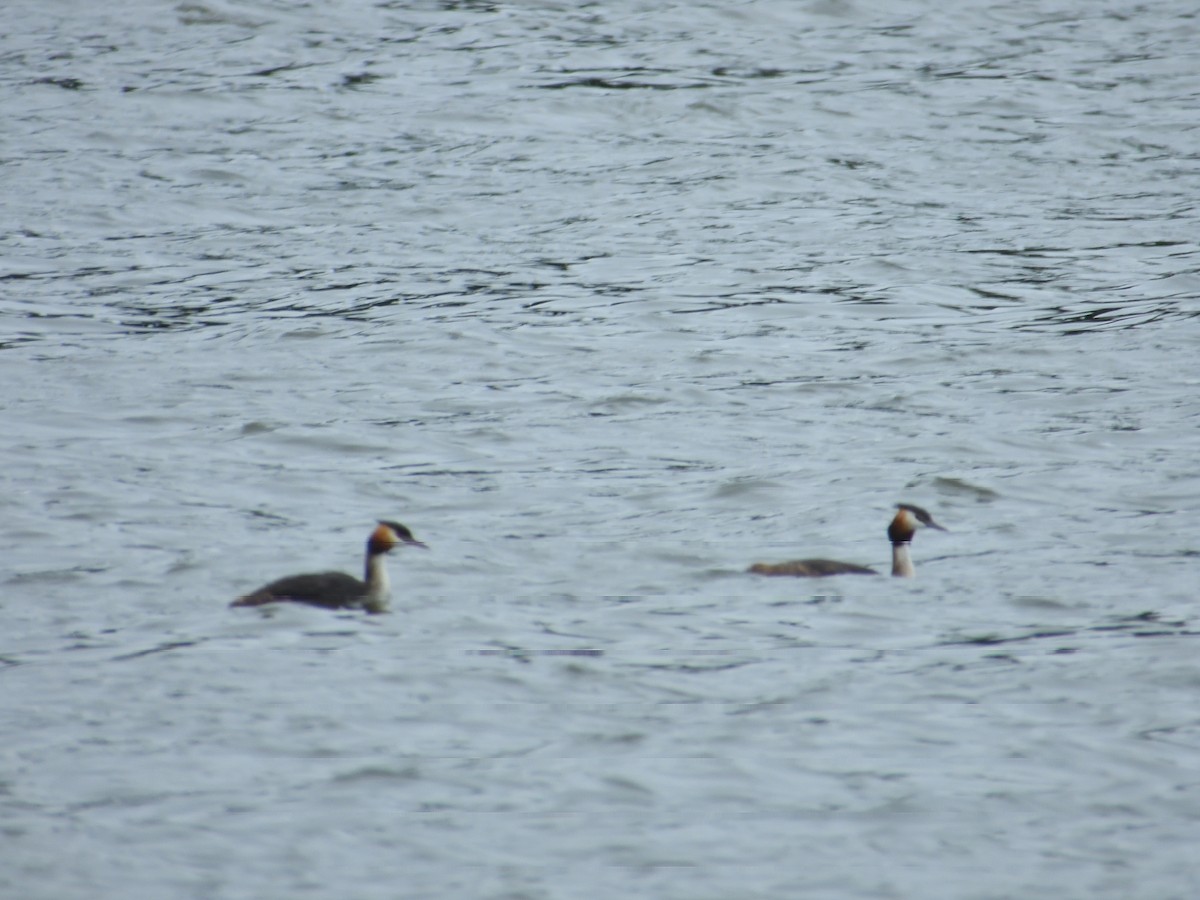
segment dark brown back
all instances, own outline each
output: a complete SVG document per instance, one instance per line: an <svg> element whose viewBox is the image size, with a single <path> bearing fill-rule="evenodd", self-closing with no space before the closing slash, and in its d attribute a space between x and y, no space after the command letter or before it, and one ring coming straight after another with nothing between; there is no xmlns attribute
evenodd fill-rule
<svg viewBox="0 0 1200 900"><path fill-rule="evenodd" d="M341 608L359 606L366 593L365 583L349 575L338 572L326 572L291 576L280 579L234 601L234 606L253 606L282 601L300 602L330 608Z"/></svg>

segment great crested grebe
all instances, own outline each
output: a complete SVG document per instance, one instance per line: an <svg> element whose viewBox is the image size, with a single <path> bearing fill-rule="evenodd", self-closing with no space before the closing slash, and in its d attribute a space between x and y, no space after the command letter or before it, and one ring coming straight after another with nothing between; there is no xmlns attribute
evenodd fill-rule
<svg viewBox="0 0 1200 900"><path fill-rule="evenodd" d="M916 574L910 553L910 546L917 527L921 525L943 531L948 530L935 522L930 514L922 508L911 504L897 504L897 511L886 532L892 545L892 575L898 577L911 577ZM820 577L843 574L880 574L871 568L859 565L823 559L806 559L775 564L756 563L747 570L752 573L773 576Z"/></svg>
<svg viewBox="0 0 1200 900"><path fill-rule="evenodd" d="M233 601L231 607L254 606L277 602L297 602L329 608L361 608L370 613L381 613L387 611L390 596L388 575L383 557L394 548L403 544L427 549L426 545L415 538L406 526L392 521L380 521L370 535L366 545L365 582L341 572L330 572L296 575L279 579Z"/></svg>

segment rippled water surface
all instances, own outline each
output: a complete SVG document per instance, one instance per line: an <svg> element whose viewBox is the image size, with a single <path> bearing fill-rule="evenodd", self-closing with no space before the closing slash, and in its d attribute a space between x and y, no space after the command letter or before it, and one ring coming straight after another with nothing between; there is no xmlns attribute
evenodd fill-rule
<svg viewBox="0 0 1200 900"><path fill-rule="evenodd" d="M1193 3L1040 2L462 3L15 3L0 38L0 380L0 618L0 896L34 900L106 897L1193 898L1200 819L1200 471L1200 128L1200 18ZM395 554L393 615L227 608L229 599L288 571L357 567L374 518L404 521L432 550ZM889 509L900 500L924 504L951 530L917 535L918 578L764 579L744 573L751 561L828 555L887 569Z"/></svg>

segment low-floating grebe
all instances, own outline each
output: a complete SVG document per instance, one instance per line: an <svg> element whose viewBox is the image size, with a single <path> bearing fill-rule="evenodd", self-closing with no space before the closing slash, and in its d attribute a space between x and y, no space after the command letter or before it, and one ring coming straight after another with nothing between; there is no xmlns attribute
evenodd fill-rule
<svg viewBox="0 0 1200 900"><path fill-rule="evenodd" d="M898 577L913 577L915 572L910 553L910 545L918 525L922 525L943 531L948 530L935 522L930 514L923 508L909 504L897 504L897 511L887 530L892 546L892 575ZM773 576L819 577L843 574L880 574L871 568L854 564L822 559L805 559L776 564L758 563L751 566L748 571L758 574Z"/></svg>
<svg viewBox="0 0 1200 900"><path fill-rule="evenodd" d="M401 524L389 521L380 521L369 537L366 547L365 582L340 572L328 572L290 576L277 580L233 601L232 606L255 606L277 602L298 602L329 608L361 608L373 614L387 611L390 594L384 556L395 547L404 544L428 549L426 545L413 537L409 529Z"/></svg>

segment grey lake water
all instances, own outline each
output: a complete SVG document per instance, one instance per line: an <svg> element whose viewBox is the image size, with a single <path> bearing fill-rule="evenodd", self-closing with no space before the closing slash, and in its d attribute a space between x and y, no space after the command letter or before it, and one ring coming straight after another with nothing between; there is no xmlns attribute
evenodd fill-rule
<svg viewBox="0 0 1200 900"><path fill-rule="evenodd" d="M1191 900L1200 888L1200 20L1195 2L840 0L525 2L8 2L0 31L0 895L6 900L312 898L1134 898ZM383 617L302 607L229 609L230 599L284 573L360 568L363 543L376 518L401 520L431 547L392 554L393 612ZM896 501L926 505L949 531L917 534L917 578L767 579L745 573L750 562L823 555L888 569L887 521Z"/></svg>

